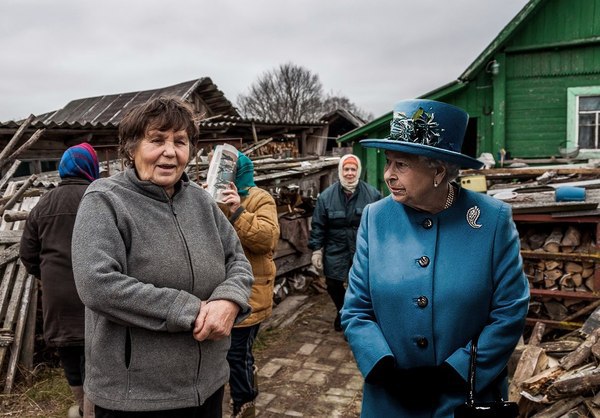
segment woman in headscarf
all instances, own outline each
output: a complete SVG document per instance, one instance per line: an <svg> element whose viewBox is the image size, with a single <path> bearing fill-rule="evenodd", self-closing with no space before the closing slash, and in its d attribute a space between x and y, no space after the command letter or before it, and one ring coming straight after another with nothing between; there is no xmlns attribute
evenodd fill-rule
<svg viewBox="0 0 600 418"><path fill-rule="evenodd" d="M44 339L47 345L56 348L67 380L77 402L69 412L69 417L83 416L84 406L83 382L84 378L84 306L77 293L71 266L71 239L78 207L85 191L92 182L99 178L99 165L96 153L89 143L81 143L66 150L61 159L58 170L61 180L56 188L43 195L28 216L20 243L20 257L28 272L41 279L43 326Z"/></svg>
<svg viewBox="0 0 600 418"><path fill-rule="evenodd" d="M327 290L335 306L337 314L332 325L336 331L342 331L339 312L343 304L345 292L345 286L355 250L356 234L364 209L367 205L380 199L381 195L375 188L360 179L361 171L361 163L358 157L349 153L341 158L338 167L338 174L339 180L327 188L318 196L316 206L312 218L311 230L308 247L313 250L312 262L317 271L322 271L326 280Z"/></svg>
<svg viewBox="0 0 600 418"><path fill-rule="evenodd" d="M236 165L235 181L230 184L230 189L223 191L222 198L223 203L222 207L240 239L245 254L251 264L254 278L250 299L252 312L248 318L233 328L230 348L227 357L230 368L229 384L234 418L255 418L255 400L258 394L258 386L256 372L252 350L261 322L270 317L272 311L273 293L276 271L273 256L280 234L276 204L270 193L256 186L254 182L254 164L244 153L238 152L238 159Z"/></svg>
<svg viewBox="0 0 600 418"><path fill-rule="evenodd" d="M364 147L383 149L387 158L383 176L391 195L365 209L358 233L357 248L342 314L342 326L364 378L362 417L454 417L454 409L466 401L470 346L474 338L479 337L477 360L477 401L491 401L499 389L506 395L506 364L522 333L528 308L529 288L522 267L518 236L509 205L486 195L459 188L455 181L460 167L481 168L482 162L460 153L468 119L467 113L453 105L427 100L408 100L398 103L394 109L390 136L384 139L368 139L360 142Z"/></svg>

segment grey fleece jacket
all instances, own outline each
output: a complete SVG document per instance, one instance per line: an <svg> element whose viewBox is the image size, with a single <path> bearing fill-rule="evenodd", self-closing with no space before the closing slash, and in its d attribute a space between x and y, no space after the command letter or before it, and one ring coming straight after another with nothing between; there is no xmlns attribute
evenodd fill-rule
<svg viewBox="0 0 600 418"><path fill-rule="evenodd" d="M184 176L176 187L177 191L170 200L162 187L138 179L133 168L112 177L98 180L87 189L77 214L72 241L73 271L78 292L86 308L85 339L86 370L85 391L93 403L108 409L136 411L176 409L200 405L228 380L229 372L226 356L230 343L228 338L217 341L197 342L192 335L193 325L202 301L225 299L237 303L241 308L237 323L249 314L248 300L253 279L251 268L234 229L207 192Z"/></svg>

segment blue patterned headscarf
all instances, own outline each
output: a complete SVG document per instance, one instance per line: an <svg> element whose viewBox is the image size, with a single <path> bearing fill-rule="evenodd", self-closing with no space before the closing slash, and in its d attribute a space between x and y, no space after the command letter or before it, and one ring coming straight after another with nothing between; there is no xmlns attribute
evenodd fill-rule
<svg viewBox="0 0 600 418"><path fill-rule="evenodd" d="M83 143L67 148L61 159L58 170L61 178L75 177L89 180L91 182L99 178L99 165L97 156L95 151L91 145L87 143Z"/></svg>
<svg viewBox="0 0 600 418"><path fill-rule="evenodd" d="M256 186L254 182L254 165L250 158L241 152L238 151L238 158L236 166L236 171L235 184L238 190L238 194L243 197L247 196L249 192L248 188Z"/></svg>

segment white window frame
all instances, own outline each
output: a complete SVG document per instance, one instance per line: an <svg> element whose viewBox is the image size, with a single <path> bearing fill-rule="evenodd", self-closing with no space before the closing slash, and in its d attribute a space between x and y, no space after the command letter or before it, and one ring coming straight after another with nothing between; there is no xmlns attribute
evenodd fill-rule
<svg viewBox="0 0 600 418"><path fill-rule="evenodd" d="M600 96L600 86L589 86L587 87L579 87L567 88L567 146L572 147L578 145L579 127L579 97L586 96ZM580 149L580 151L596 152L600 151L600 142L599 144L599 148L595 149Z"/></svg>

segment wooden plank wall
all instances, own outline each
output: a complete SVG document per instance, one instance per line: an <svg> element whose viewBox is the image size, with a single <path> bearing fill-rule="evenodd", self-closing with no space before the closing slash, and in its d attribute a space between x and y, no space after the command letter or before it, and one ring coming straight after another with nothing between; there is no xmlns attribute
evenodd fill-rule
<svg viewBox="0 0 600 418"><path fill-rule="evenodd" d="M27 371L33 365L33 346L35 334L35 313L30 312L36 304L30 301L37 301L37 286L35 278L27 273L20 260L16 258L0 267L0 376L4 383L3 393L10 393L14 386L17 370ZM3 237L0 241L0 254L8 252L12 254L19 244L20 235L18 231L22 231L25 221L8 222L3 219L0 222L0 233ZM29 210L38 202L39 197L30 197L15 205L12 209ZM7 197L17 193L17 183L11 182L7 187L3 197ZM20 361L22 367L18 367Z"/></svg>

